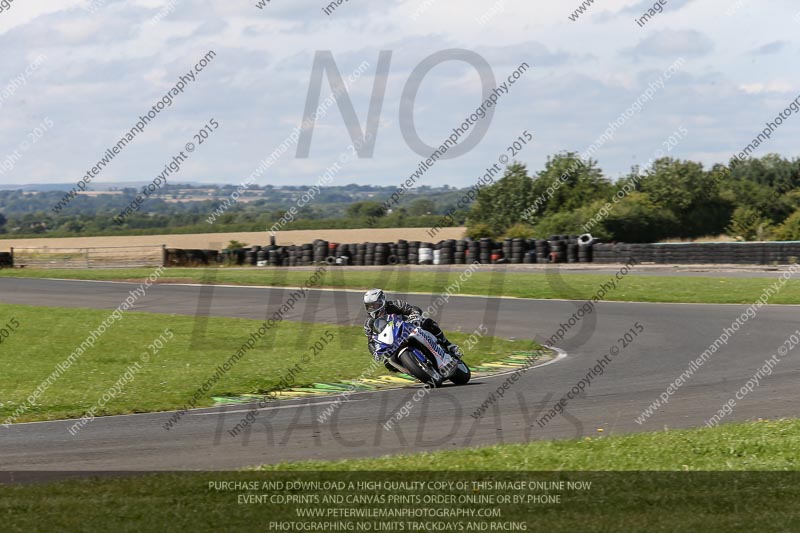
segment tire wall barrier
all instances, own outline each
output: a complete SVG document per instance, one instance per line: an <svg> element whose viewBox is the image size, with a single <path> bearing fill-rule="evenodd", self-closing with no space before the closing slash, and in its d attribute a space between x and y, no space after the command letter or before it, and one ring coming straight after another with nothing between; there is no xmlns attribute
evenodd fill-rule
<svg viewBox="0 0 800 533"><path fill-rule="evenodd" d="M477 262L485 264L600 263L625 263L633 259L641 264L786 264L800 262L800 241L781 242L707 243L659 243L653 244L601 243L590 234L578 236L556 235L541 239L507 239L496 241L486 238L429 242L401 240L395 243L338 243L321 240L301 245L281 246L274 244L218 252L209 250L183 250L167 249L168 266L223 264L234 266L305 266L324 263L343 266L424 265L459 265Z"/></svg>
<svg viewBox="0 0 800 533"><path fill-rule="evenodd" d="M611 244L595 244L591 250L593 263L625 263L632 259L643 264L754 264L762 265L781 264L791 264L800 262L800 241L779 241L773 242L694 243L672 243L638 244L617 243Z"/></svg>
<svg viewBox="0 0 800 533"><path fill-rule="evenodd" d="M579 236L555 235L545 239L507 239L496 241L486 238L428 242L399 240L395 243L338 243L321 240L301 245L281 246L273 244L221 251L213 250L165 248L163 252L165 265L169 267L221 265L232 266L306 266L324 263L343 266L426 265L505 264L582 263L626 263L633 260L640 264L736 264L767 265L800 263L800 241L703 243L656 243L652 244L602 243L587 234ZM11 268L15 264L13 252L0 252L0 268Z"/></svg>

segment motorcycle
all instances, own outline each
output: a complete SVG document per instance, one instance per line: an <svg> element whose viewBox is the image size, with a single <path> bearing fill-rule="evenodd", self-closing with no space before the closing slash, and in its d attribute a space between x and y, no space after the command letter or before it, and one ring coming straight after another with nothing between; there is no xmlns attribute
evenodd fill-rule
<svg viewBox="0 0 800 533"><path fill-rule="evenodd" d="M386 361L399 371L407 374L428 385L439 388L446 379L457 385L463 385L469 382L471 375L469 367L460 359L449 354L438 342L435 336L421 328L418 324L408 321L402 315L391 314L375 319L372 326L373 333L372 339L376 344L376 353L384 357Z"/></svg>

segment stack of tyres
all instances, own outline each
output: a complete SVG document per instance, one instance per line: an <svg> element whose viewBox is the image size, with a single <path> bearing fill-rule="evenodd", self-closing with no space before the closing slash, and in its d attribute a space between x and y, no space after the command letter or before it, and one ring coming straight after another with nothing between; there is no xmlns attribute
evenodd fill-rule
<svg viewBox="0 0 800 533"><path fill-rule="evenodd" d="M408 265L408 255L409 249L408 242L404 240L399 240L397 244L397 254L398 264L403 265Z"/></svg>
<svg viewBox="0 0 800 533"><path fill-rule="evenodd" d="M328 255L329 251L329 242L319 239L314 241L313 254L313 263L316 264L323 263Z"/></svg>
<svg viewBox="0 0 800 533"><path fill-rule="evenodd" d="M707 244L700 244L695 246L695 250L696 254L695 261L698 264L713 264L716 260L716 256L715 251L717 247L716 244L709 243Z"/></svg>
<svg viewBox="0 0 800 533"><path fill-rule="evenodd" d="M334 264L341 265L345 265L350 264L350 257L351 257L349 244L338 244L334 252Z"/></svg>
<svg viewBox="0 0 800 533"><path fill-rule="evenodd" d="M566 258L567 246L567 242L561 239L561 236L553 236L549 242L550 254L550 262L555 263L560 263L565 262Z"/></svg>
<svg viewBox="0 0 800 533"><path fill-rule="evenodd" d="M302 245L301 246L300 265L306 266L312 264L313 260L313 244L307 243Z"/></svg>
<svg viewBox="0 0 800 533"><path fill-rule="evenodd" d="M769 247L764 243L756 242L749 245L752 247L752 259L758 264L768 264L771 262L769 258ZM780 253L779 255L785 258L789 256L788 249L788 245L781 243L777 243L780 249ZM779 261L783 263L787 261Z"/></svg>
<svg viewBox="0 0 800 533"><path fill-rule="evenodd" d="M421 265L429 265L433 264L433 250L430 243L421 243L418 252L418 263Z"/></svg>
<svg viewBox="0 0 800 533"><path fill-rule="evenodd" d="M375 265L375 256L376 244L371 242L365 243L365 248L364 265L371 266Z"/></svg>
<svg viewBox="0 0 800 533"><path fill-rule="evenodd" d="M734 254L736 247L736 243L721 243L715 246L714 262L722 264L730 264L735 262L734 258Z"/></svg>
<svg viewBox="0 0 800 533"><path fill-rule="evenodd" d="M655 256L655 254L652 246L648 244L628 244L629 253L629 257L636 260L639 263L653 263Z"/></svg>
<svg viewBox="0 0 800 533"><path fill-rule="evenodd" d="M246 256L247 248L239 248L231 251L233 261L236 265L240 266L246 264Z"/></svg>
<svg viewBox="0 0 800 533"><path fill-rule="evenodd" d="M455 240L449 239L451 240L445 240L440 242L439 264L447 265L454 264Z"/></svg>
<svg viewBox="0 0 800 533"><path fill-rule="evenodd" d="M523 257L523 262L527 264L535 263L537 262L536 243L536 239L526 239L525 243L526 251Z"/></svg>
<svg viewBox="0 0 800 533"><path fill-rule="evenodd" d="M206 264L214 264L218 262L219 250L203 250L203 254L205 255L206 260Z"/></svg>
<svg viewBox="0 0 800 533"><path fill-rule="evenodd" d="M685 264L689 263L689 259L688 255L689 249L683 244L673 244L669 246L667 253L669 263L681 264Z"/></svg>
<svg viewBox="0 0 800 533"><path fill-rule="evenodd" d="M599 243L593 245L591 249L592 258L592 262L597 263L608 263L612 262L611 257L613 248L613 244L605 244Z"/></svg>
<svg viewBox="0 0 800 533"><path fill-rule="evenodd" d="M510 238L505 238L501 244L501 246L502 252L504 257L510 258L511 256L512 239Z"/></svg>
<svg viewBox="0 0 800 533"><path fill-rule="evenodd" d="M366 243L359 243L355 245L356 247L356 251L353 260L353 264L357 266L364 266L365 262L366 247Z"/></svg>
<svg viewBox="0 0 800 533"><path fill-rule="evenodd" d="M568 263L577 263L579 258L578 257L578 237L569 237L567 241L566 250L566 259Z"/></svg>
<svg viewBox="0 0 800 533"><path fill-rule="evenodd" d="M376 243L374 249L374 258L373 265L378 266L382 266L387 264L387 260L389 253L389 249L387 245L383 243Z"/></svg>
<svg viewBox="0 0 800 533"><path fill-rule="evenodd" d="M634 259L632 245L627 243L617 243L617 250L618 262L626 263L631 260Z"/></svg>
<svg viewBox="0 0 800 533"><path fill-rule="evenodd" d="M324 258L323 259L324 262L330 264L336 264L336 254L339 244L334 242L327 242L327 250Z"/></svg>
<svg viewBox="0 0 800 533"><path fill-rule="evenodd" d="M748 243L737 243L734 249L732 256L733 262L739 264L747 264L753 262L752 253L749 248ZM778 250L779 253L779 247Z"/></svg>
<svg viewBox="0 0 800 533"><path fill-rule="evenodd" d="M188 249L190 250L185 250L187 262L188 265L192 266L207 265L208 263L208 258L205 250L193 249Z"/></svg>
<svg viewBox="0 0 800 533"><path fill-rule="evenodd" d="M544 239L540 239L535 241L536 260L537 263L545 263L549 262L550 245L548 241Z"/></svg>
<svg viewBox="0 0 800 533"><path fill-rule="evenodd" d="M491 264L491 257L493 246L493 241L489 238L481 238L479 242L479 262L483 264Z"/></svg>
<svg viewBox="0 0 800 533"><path fill-rule="evenodd" d="M520 264L524 262L526 251L527 253L527 245L525 239L519 238L512 239L510 254L505 256L510 258L510 263L515 264Z"/></svg>
<svg viewBox="0 0 800 533"><path fill-rule="evenodd" d="M578 256L579 252L577 243L567 243L566 249L567 249L566 253L567 263L578 263L579 258Z"/></svg>
<svg viewBox="0 0 800 533"><path fill-rule="evenodd" d="M492 264L505 264L509 261L504 255L502 250L502 246L494 246L490 256L490 260Z"/></svg>
<svg viewBox="0 0 800 533"><path fill-rule="evenodd" d="M785 264L795 264L800 263L800 242L791 242L789 243L782 243L783 249L780 256L774 259L770 259L767 261L771 263L776 261ZM767 258L769 251L768 244L763 244L765 250L764 254Z"/></svg>
<svg viewBox="0 0 800 533"><path fill-rule="evenodd" d="M466 241L462 240L458 240L455 244L454 251L454 264L462 265L467 263L466 257L466 253L467 245Z"/></svg>
<svg viewBox="0 0 800 533"><path fill-rule="evenodd" d="M408 264L414 265L419 263L419 255L420 241L410 241L408 249Z"/></svg>
<svg viewBox="0 0 800 533"><path fill-rule="evenodd" d="M593 252L594 244L581 244L579 241L578 248L578 263L589 263L593 261Z"/></svg>
<svg viewBox="0 0 800 533"><path fill-rule="evenodd" d="M471 264L479 262L480 256L480 246L479 242L472 240L468 240L466 243L466 250L465 257L466 263Z"/></svg>

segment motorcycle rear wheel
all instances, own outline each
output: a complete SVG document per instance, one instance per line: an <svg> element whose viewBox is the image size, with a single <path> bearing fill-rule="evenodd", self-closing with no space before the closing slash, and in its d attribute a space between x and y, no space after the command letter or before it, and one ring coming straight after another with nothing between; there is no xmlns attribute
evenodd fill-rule
<svg viewBox="0 0 800 533"><path fill-rule="evenodd" d="M449 380L456 385L465 385L470 381L471 377L471 371L467 365L463 361L459 361L455 371Z"/></svg>

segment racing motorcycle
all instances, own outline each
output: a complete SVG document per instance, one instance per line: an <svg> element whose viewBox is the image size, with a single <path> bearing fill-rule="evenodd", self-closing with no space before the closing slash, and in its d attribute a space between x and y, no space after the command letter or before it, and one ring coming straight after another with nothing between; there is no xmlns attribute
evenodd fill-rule
<svg viewBox="0 0 800 533"><path fill-rule="evenodd" d="M439 387L446 379L457 385L467 384L471 377L471 370L462 360L449 354L437 341L435 336L421 328L418 324L408 321L402 315L391 314L375 319L372 326L372 339L376 344L376 353L380 355L399 371L407 374L430 386Z"/></svg>

